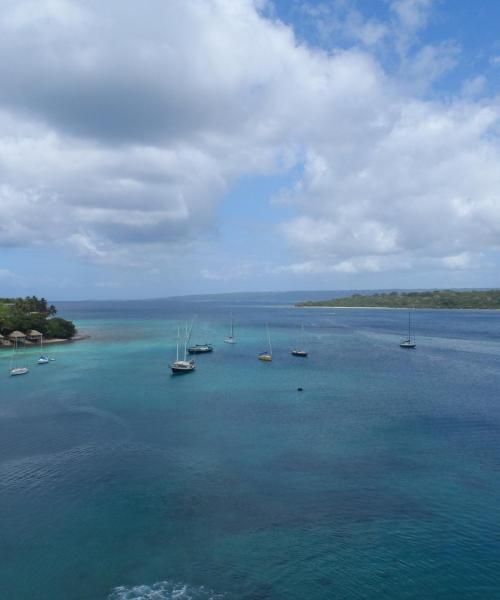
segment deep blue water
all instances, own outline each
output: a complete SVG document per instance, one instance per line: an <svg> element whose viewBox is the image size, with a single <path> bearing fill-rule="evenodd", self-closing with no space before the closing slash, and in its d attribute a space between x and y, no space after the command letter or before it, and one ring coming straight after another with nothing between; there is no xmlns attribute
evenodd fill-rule
<svg viewBox="0 0 500 600"><path fill-rule="evenodd" d="M220 598L249 600L390 599L499 599L500 591L500 313L495 311L414 311L413 321L418 347L412 352L397 346L405 331L408 313L399 310L337 309L297 309L288 304L300 297L281 294L151 301L58 303L61 315L75 319L80 330L91 335L91 339L49 349L56 362L36 367L34 350L24 354L31 371L26 377L8 378L8 354L0 353L0 515L0 599L87 600ZM215 353L198 357L196 373L172 378L167 365L174 357L177 325L197 314L192 341L215 343ZM293 358L288 352L298 339L300 323L304 323L308 359ZM273 363L258 362L255 355L266 347L265 323L270 325L274 354ZM234 347L221 342L228 332L230 307L233 311L238 342Z"/></svg>

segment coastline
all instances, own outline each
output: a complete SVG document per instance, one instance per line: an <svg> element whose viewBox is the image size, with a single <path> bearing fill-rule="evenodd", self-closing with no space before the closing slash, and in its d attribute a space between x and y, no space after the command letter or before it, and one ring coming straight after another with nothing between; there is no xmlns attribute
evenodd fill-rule
<svg viewBox="0 0 500 600"><path fill-rule="evenodd" d="M43 346L51 345L60 344L65 344L83 340L91 338L91 336L87 334L78 334L68 339L59 338L55 338L43 340ZM39 343L35 342L28 342L22 345L23 348L35 348L39 347ZM11 350L14 346L12 343L8 345L4 344L0 345L0 350Z"/></svg>
<svg viewBox="0 0 500 600"><path fill-rule="evenodd" d="M489 308L457 307L453 308L449 307L394 307L372 306L318 306L298 305L294 305L294 308L321 309L360 309L383 310L434 310L438 311L447 310L452 310L489 311L500 311L500 308Z"/></svg>

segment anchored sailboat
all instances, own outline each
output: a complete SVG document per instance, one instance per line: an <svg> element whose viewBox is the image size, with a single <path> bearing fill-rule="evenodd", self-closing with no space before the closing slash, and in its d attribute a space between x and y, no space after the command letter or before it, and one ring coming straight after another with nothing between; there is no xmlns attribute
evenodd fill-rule
<svg viewBox="0 0 500 600"><path fill-rule="evenodd" d="M299 347L291 350L291 354L295 356L302 357L307 357L309 353L305 350L301 348L303 348L303 324L301 324L301 329L300 342Z"/></svg>
<svg viewBox="0 0 500 600"><path fill-rule="evenodd" d="M272 351L270 335L269 329L268 325L266 325L268 341L268 350L263 352L258 355L259 360L264 361L272 361Z"/></svg>
<svg viewBox="0 0 500 600"><path fill-rule="evenodd" d="M184 357L181 361L179 358L180 330L178 326L177 344L176 359L170 366L173 374L180 374L190 372L195 369L195 361L191 359L192 360L187 360L187 345L191 330L188 331L187 322L186 327L184 342Z"/></svg>
<svg viewBox="0 0 500 600"><path fill-rule="evenodd" d="M41 352L39 359L37 360L37 364L46 364L50 362L50 361L49 357L44 354L43 351L43 335L41 335L40 338L40 354Z"/></svg>
<svg viewBox="0 0 500 600"><path fill-rule="evenodd" d="M233 344L237 342L236 341L234 335L234 328L233 315L231 310L230 325L230 335L225 338L223 342Z"/></svg>
<svg viewBox="0 0 500 600"><path fill-rule="evenodd" d="M211 353L214 349L212 344L205 343L203 344L197 344L187 347L187 354L196 354ZM194 325L194 321L193 319L191 326L189 334L189 339Z"/></svg>
<svg viewBox="0 0 500 600"><path fill-rule="evenodd" d="M209 353L213 351L213 345L211 344L198 344L188 347L186 351L190 354L194 354Z"/></svg>
<svg viewBox="0 0 500 600"><path fill-rule="evenodd" d="M10 375L13 376L27 374L29 370L27 367L18 366L14 366L14 364L18 359L17 353L18 341L15 337L14 344L14 348L13 353L11 358L11 362Z"/></svg>
<svg viewBox="0 0 500 600"><path fill-rule="evenodd" d="M412 340L411 335L411 311L408 311L408 337L400 343L400 348L412 349L416 347L416 344L414 340Z"/></svg>

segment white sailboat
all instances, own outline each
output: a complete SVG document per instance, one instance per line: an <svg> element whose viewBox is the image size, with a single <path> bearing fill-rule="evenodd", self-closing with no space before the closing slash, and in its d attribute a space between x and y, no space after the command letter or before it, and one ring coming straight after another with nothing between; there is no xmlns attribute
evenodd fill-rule
<svg viewBox="0 0 500 600"><path fill-rule="evenodd" d="M43 351L43 335L41 335L40 338L40 356L38 360L37 359L37 364L41 365L42 364L46 364L50 362L50 361L49 357L44 354Z"/></svg>
<svg viewBox="0 0 500 600"><path fill-rule="evenodd" d="M408 337L400 343L400 348L412 349L416 347L416 344L414 340L412 340L411 335L411 311L408 311Z"/></svg>
<svg viewBox="0 0 500 600"><path fill-rule="evenodd" d="M259 360L268 362L272 361L272 350L270 334L268 325L266 325L268 341L268 350L260 353L258 356Z"/></svg>
<svg viewBox="0 0 500 600"><path fill-rule="evenodd" d="M14 366L14 362L18 361L17 356L18 355L17 350L18 342L16 337L14 344L14 348L13 353L11 358L11 362L10 375L13 376L27 374L29 370L27 367L18 366Z"/></svg>
<svg viewBox="0 0 500 600"><path fill-rule="evenodd" d="M234 328L233 315L231 310L230 321L230 335L225 338L224 341L226 343L233 344L237 343L236 342L234 335Z"/></svg>
<svg viewBox="0 0 500 600"><path fill-rule="evenodd" d="M178 329L177 344L176 359L170 366L173 374L180 374L190 372L195 369L195 361L191 359L192 360L187 360L187 348L188 340L190 335L191 329L188 331L187 322L186 327L184 342L184 356L183 360L179 359L180 330L179 326Z"/></svg>
<svg viewBox="0 0 500 600"><path fill-rule="evenodd" d="M302 357L307 357L309 353L305 350L301 348L303 348L303 324L301 324L301 330L300 343L298 349L297 347L291 350L291 354L295 356Z"/></svg>

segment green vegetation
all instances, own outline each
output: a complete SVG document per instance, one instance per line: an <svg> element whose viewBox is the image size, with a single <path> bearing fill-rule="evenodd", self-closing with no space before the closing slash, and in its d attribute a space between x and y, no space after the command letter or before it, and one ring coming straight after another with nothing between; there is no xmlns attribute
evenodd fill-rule
<svg viewBox="0 0 500 600"><path fill-rule="evenodd" d="M421 292L402 292L378 293L371 295L354 294L352 296L321 301L307 301L299 303L295 306L306 307L375 307L398 308L469 309L500 309L500 290L493 289L485 291L466 291L440 290Z"/></svg>
<svg viewBox="0 0 500 600"><path fill-rule="evenodd" d="M16 330L26 333L31 330L35 330L41 333L46 339L55 338L70 339L75 335L76 331L75 325L70 321L54 316L57 312L55 306L49 305L44 298L39 299L35 296L23 298L0 298L0 333L6 337L12 332Z"/></svg>

